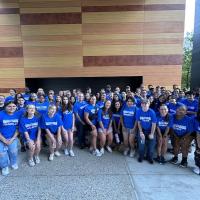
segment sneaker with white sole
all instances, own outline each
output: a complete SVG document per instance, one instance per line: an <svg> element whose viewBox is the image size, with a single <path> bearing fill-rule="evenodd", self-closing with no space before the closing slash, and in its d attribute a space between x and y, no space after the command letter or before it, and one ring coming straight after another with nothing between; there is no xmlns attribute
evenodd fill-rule
<svg viewBox="0 0 200 200"><path fill-rule="evenodd" d="M40 159L39 156L35 156L34 159L35 157L35 163L38 164L40 163Z"/></svg>
<svg viewBox="0 0 200 200"><path fill-rule="evenodd" d="M135 152L136 151L132 150L131 149L129 157L130 156L132 159L134 156Z"/></svg>
<svg viewBox="0 0 200 200"><path fill-rule="evenodd" d="M75 155L73 151L74 150L69 150L69 155L72 157L76 156Z"/></svg>
<svg viewBox="0 0 200 200"><path fill-rule="evenodd" d="M54 157L54 154L50 154L49 157L49 161L53 161Z"/></svg>
<svg viewBox="0 0 200 200"><path fill-rule="evenodd" d="M64 153L67 157L69 154L69 153L68 149L64 149Z"/></svg>
<svg viewBox="0 0 200 200"><path fill-rule="evenodd" d="M129 151L129 148L126 148L123 153L124 156L127 156Z"/></svg>
<svg viewBox="0 0 200 200"><path fill-rule="evenodd" d="M104 148L101 148L99 152L103 155L104 153Z"/></svg>
<svg viewBox="0 0 200 200"><path fill-rule="evenodd" d="M17 170L18 168L18 164L17 163L13 165L10 167L14 170Z"/></svg>
<svg viewBox="0 0 200 200"><path fill-rule="evenodd" d="M55 153L54 151L54 155L58 157L62 155L59 153L61 152L57 151Z"/></svg>
<svg viewBox="0 0 200 200"><path fill-rule="evenodd" d="M2 174L3 176L7 176L10 172L9 173L9 168L7 167L3 168L2 169Z"/></svg>
<svg viewBox="0 0 200 200"><path fill-rule="evenodd" d="M194 173L198 175L200 175L200 168L198 167L194 167L193 170Z"/></svg>
<svg viewBox="0 0 200 200"><path fill-rule="evenodd" d="M35 163L33 159L30 159L28 162L28 163L30 167L34 167L35 165Z"/></svg>
<svg viewBox="0 0 200 200"><path fill-rule="evenodd" d="M112 150L110 146L106 146L107 151L110 153L112 153Z"/></svg>
<svg viewBox="0 0 200 200"><path fill-rule="evenodd" d="M102 155L97 148L95 151L94 149L92 154L98 157L101 157Z"/></svg>

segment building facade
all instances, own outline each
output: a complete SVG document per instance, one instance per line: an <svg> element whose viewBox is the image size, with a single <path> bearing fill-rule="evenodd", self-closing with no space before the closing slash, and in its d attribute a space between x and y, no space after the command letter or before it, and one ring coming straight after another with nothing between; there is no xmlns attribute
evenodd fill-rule
<svg viewBox="0 0 200 200"><path fill-rule="evenodd" d="M21 90L25 87L25 79L34 78L87 77L142 77L144 85L151 84L169 87L173 84L181 85L181 69L182 62L185 8L185 0L70 0L61 0L57 1L49 0L0 0L0 88L0 92L4 92L11 88L17 88Z"/></svg>

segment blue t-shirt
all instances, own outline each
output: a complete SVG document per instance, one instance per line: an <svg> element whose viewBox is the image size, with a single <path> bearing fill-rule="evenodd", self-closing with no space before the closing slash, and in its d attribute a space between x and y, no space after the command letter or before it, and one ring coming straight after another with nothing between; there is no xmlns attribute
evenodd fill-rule
<svg viewBox="0 0 200 200"><path fill-rule="evenodd" d="M99 108L98 105L95 105L95 106L91 104L88 104L85 108L84 113L88 113L89 114L89 118L90 120L93 124L94 125L98 124L97 123L98 112Z"/></svg>
<svg viewBox="0 0 200 200"><path fill-rule="evenodd" d="M184 105L180 103L178 103L174 104L169 102L169 103L166 104L169 110L170 115L171 114L175 114L177 109L181 106L179 105Z"/></svg>
<svg viewBox="0 0 200 200"><path fill-rule="evenodd" d="M26 108L24 107L18 107L16 112L18 113L21 118L25 113L26 111Z"/></svg>
<svg viewBox="0 0 200 200"><path fill-rule="evenodd" d="M125 128L129 128L130 129L134 128L135 120L136 122L136 117L137 107L134 105L130 107L128 107L127 105L122 109L121 114L121 115L123 119L123 121Z"/></svg>
<svg viewBox="0 0 200 200"><path fill-rule="evenodd" d="M185 98L179 98L178 97L177 102L184 104L182 103L187 99Z"/></svg>
<svg viewBox="0 0 200 200"><path fill-rule="evenodd" d="M103 112L103 110L101 109L99 109L98 114L98 122L102 122L103 125L105 129L108 129L109 127L109 123L110 125L111 120L113 120L113 117L112 116L110 117L108 112Z"/></svg>
<svg viewBox="0 0 200 200"><path fill-rule="evenodd" d="M39 117L34 116L32 119L26 118L28 117L23 117L20 119L19 126L19 130L22 135L22 138L25 143L26 141L26 139L24 133L27 132L28 132L29 136L31 140L36 140L37 138L38 133L38 129L40 126L40 121Z"/></svg>
<svg viewBox="0 0 200 200"><path fill-rule="evenodd" d="M25 101L28 101L30 97L30 94L23 94L23 99L24 97Z"/></svg>
<svg viewBox="0 0 200 200"><path fill-rule="evenodd" d="M42 103L38 102L37 101L35 105L37 110L40 114L41 115L45 114L48 110L49 104L49 102L45 101Z"/></svg>
<svg viewBox="0 0 200 200"><path fill-rule="evenodd" d="M187 134L192 132L192 123L193 125L191 118L187 116L184 116L182 119L178 120L176 119L176 115L173 115L172 126L173 129L175 134L178 136L183 136Z"/></svg>
<svg viewBox="0 0 200 200"><path fill-rule="evenodd" d="M49 113L45 113L42 117L41 124L41 128L44 129L49 129L51 133L56 135L59 127L61 127L63 124L61 118L58 114L54 114L54 116L50 118L48 114Z"/></svg>
<svg viewBox="0 0 200 200"><path fill-rule="evenodd" d="M67 111L63 112L62 116L63 126L66 130L72 129L73 125L73 111L71 111L65 110Z"/></svg>
<svg viewBox="0 0 200 200"><path fill-rule="evenodd" d="M198 133L200 134L200 122L196 117L194 120L194 130Z"/></svg>
<svg viewBox="0 0 200 200"><path fill-rule="evenodd" d="M5 112L7 111L1 111L0 114L0 132L4 138L9 139L11 139L14 135L17 129L19 121L19 113L15 112L14 114L10 115Z"/></svg>
<svg viewBox="0 0 200 200"><path fill-rule="evenodd" d="M32 105L36 106L37 101L32 102L34 101L28 101L27 100L26 105Z"/></svg>
<svg viewBox="0 0 200 200"><path fill-rule="evenodd" d="M138 122L139 121L141 124L141 126L144 131L144 133L148 133L147 134L151 131L152 123L156 123L157 121L155 112L151 109L150 109L146 112L143 111L141 107L136 114L136 118Z"/></svg>
<svg viewBox="0 0 200 200"><path fill-rule="evenodd" d="M85 101L79 102L77 101L74 105L73 109L75 114L78 114L82 121L83 119L84 121L84 110L87 105L88 105Z"/></svg>
<svg viewBox="0 0 200 200"><path fill-rule="evenodd" d="M197 112L198 110L198 101L197 100L189 101L188 99L184 99L186 100L182 102L186 107L187 105L187 109L188 111ZM193 116L195 115L189 114L187 115L189 116Z"/></svg>
<svg viewBox="0 0 200 200"><path fill-rule="evenodd" d="M162 117L159 113L159 115L157 115L157 127L159 127L159 128L161 132L161 133L165 133L166 128L169 128L167 127L171 128L172 126L172 115L169 114L169 119L165 118L167 117Z"/></svg>
<svg viewBox="0 0 200 200"><path fill-rule="evenodd" d="M98 101L97 104L101 110L104 106L105 102L101 101Z"/></svg>

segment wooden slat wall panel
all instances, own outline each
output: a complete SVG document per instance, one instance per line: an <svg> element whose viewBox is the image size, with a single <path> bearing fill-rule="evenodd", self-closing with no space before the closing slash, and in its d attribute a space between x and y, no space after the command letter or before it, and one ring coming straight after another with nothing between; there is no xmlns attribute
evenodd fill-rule
<svg viewBox="0 0 200 200"><path fill-rule="evenodd" d="M182 48L183 42L185 4L185 0L87 0L0 0L0 68L3 69L0 74L2 88L7 88L11 87L24 88L24 77L28 78L57 77L122 76L143 76L144 84L157 84L169 86L175 83L180 85L181 81ZM11 79L4 78L9 76L9 72L12 72Z"/></svg>
<svg viewBox="0 0 200 200"><path fill-rule="evenodd" d="M26 72L26 68L41 68L46 70L46 77L50 76L48 72L50 68L63 67L66 71L70 67L78 68L83 66L82 45L82 38L81 34L82 30L82 25L81 17L82 19L81 8L81 1L56 1L47 1L43 0L39 1L25 1L21 0L20 3L21 20L22 28L22 33L24 52L24 66Z"/></svg>
<svg viewBox="0 0 200 200"><path fill-rule="evenodd" d="M25 86L24 72L23 57L23 48L20 27L20 21L19 6L18 1L14 0L9 0L7 1L0 1L0 92L8 92L9 87L10 88L16 88L19 90L17 91L22 90Z"/></svg>

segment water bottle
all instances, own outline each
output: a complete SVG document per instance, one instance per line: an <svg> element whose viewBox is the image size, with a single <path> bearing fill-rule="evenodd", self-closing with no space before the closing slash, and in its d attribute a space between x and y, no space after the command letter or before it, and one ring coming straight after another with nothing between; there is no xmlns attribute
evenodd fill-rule
<svg viewBox="0 0 200 200"><path fill-rule="evenodd" d="M117 145L118 143L119 145L120 141L118 133L115 133L115 138Z"/></svg>

